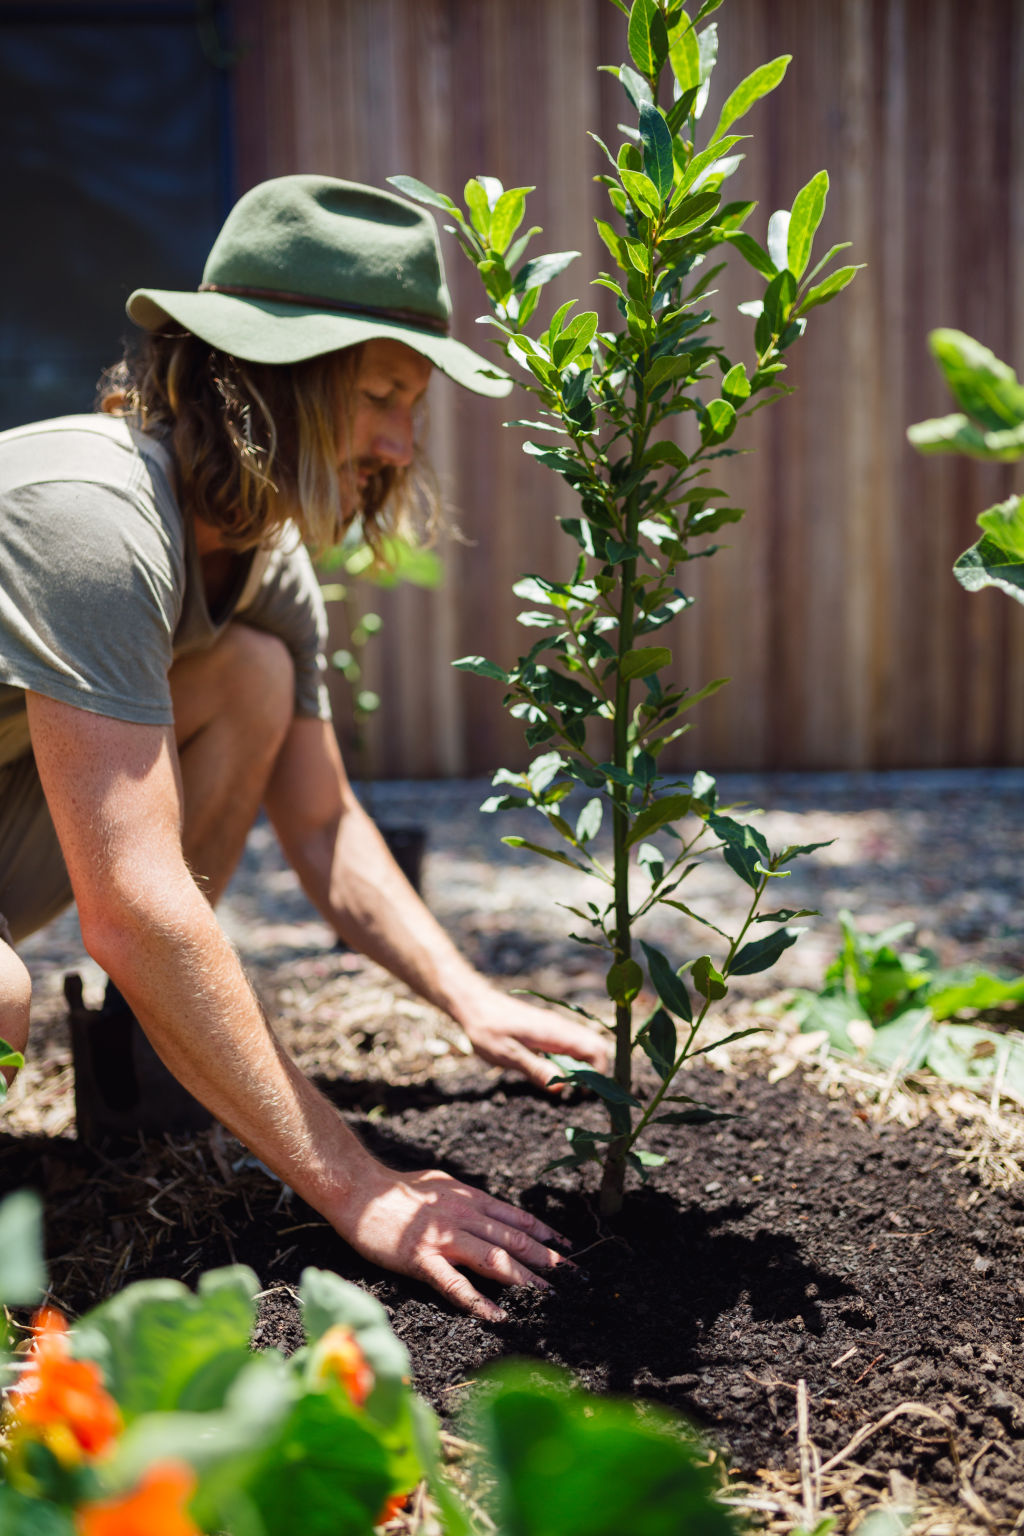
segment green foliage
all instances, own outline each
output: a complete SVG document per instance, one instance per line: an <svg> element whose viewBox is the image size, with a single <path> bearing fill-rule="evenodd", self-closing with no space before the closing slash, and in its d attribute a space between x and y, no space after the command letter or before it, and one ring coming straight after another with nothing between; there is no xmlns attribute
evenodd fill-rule
<svg viewBox="0 0 1024 1536"><path fill-rule="evenodd" d="M911 444L924 454L958 453L982 460L1010 463L1024 455L1024 388L1011 368L970 336L952 329L936 329L929 334L929 345L961 412L912 425L906 433ZM977 516L984 536L961 555L954 565L954 575L968 591L990 586L997 587L1018 602L1024 603L1024 506L1020 496L1014 495Z"/></svg>
<svg viewBox="0 0 1024 1536"><path fill-rule="evenodd" d="M702 1463L701 1447L680 1432L679 1422L646 1407L642 1419L633 1404L591 1397L574 1388L565 1374L520 1363L502 1366L490 1373L470 1420L469 1433L484 1447L490 1511L501 1536L671 1536L683 1530L694 1536L732 1536L734 1528L723 1506L714 1500L712 1475Z"/></svg>
<svg viewBox="0 0 1024 1536"><path fill-rule="evenodd" d="M39 1198L29 1191L19 1191L7 1197L0 1205L0 1306L29 1306L38 1302L45 1288L45 1271L42 1259L42 1210Z"/></svg>
<svg viewBox="0 0 1024 1536"><path fill-rule="evenodd" d="M458 1492L441 1474L435 1417L409 1387L409 1359L378 1301L331 1273L307 1268L301 1279L301 1301L307 1345L292 1356L249 1353L256 1278L241 1265L203 1275L196 1295L172 1281L149 1281L130 1286L82 1318L71 1334L73 1357L95 1363L101 1377L93 1391L118 1401L124 1428L113 1428L113 1443L82 1454L56 1411L49 1424L19 1423L16 1410L5 1420L5 1459L0 1465L0 1536L72 1536L84 1505L132 1495L145 1477L172 1461L186 1466L195 1480L187 1515L197 1530L230 1536L372 1536L391 1494L410 1491L426 1477L445 1536L472 1536L477 1527ZM484 1449L474 1466L484 1501L493 1504L502 1536L668 1535L682 1529L707 1536L728 1536L734 1527L715 1493L705 1454L682 1421L658 1410L589 1397L554 1372L517 1364L498 1369L478 1392L473 1429ZM24 1224L27 1196L14 1196L0 1208L0 1234L25 1241L29 1266L41 1270L37 1228ZM352 1352L372 1373L371 1388L347 1386L339 1361L352 1365ZM168 1508L165 1523L150 1509L157 1530L193 1529ZM137 1515L120 1517L124 1531L139 1529Z"/></svg>
<svg viewBox="0 0 1024 1536"><path fill-rule="evenodd" d="M13 1049L4 1039L0 1038L0 1069L5 1068L20 1069L24 1064L23 1054ZM0 1070L0 1104L6 1098L8 1090L6 1078Z"/></svg>
<svg viewBox="0 0 1024 1536"><path fill-rule="evenodd" d="M842 1054L861 1055L877 1066L903 1074L924 1069L953 1084L986 1092L994 1089L1024 1104L1024 1034L994 1031L978 1023L952 1022L958 1015L984 1013L1024 1002L1024 977L1003 977L972 964L943 970L932 951L896 948L913 930L913 923L901 923L874 935L858 930L849 911L839 913L844 943L826 971L821 992L797 991L791 1004L803 1032L825 1031L830 1048Z"/></svg>
<svg viewBox="0 0 1024 1536"><path fill-rule="evenodd" d="M576 549L574 566L558 580L528 574L514 589L527 605L518 617L537 637L511 668L474 655L455 665L504 683L508 710L523 722L528 746L542 749L524 775L499 770L487 809L534 807L562 846L515 837L504 840L593 875L604 896L576 914L592 929L582 940L606 951L616 1044L614 1081L563 1063L566 1079L593 1087L609 1105L610 1133L603 1140L570 1126L570 1163L604 1160L603 1211L619 1208L627 1166L642 1175L657 1159L636 1145L690 1054L709 1005L726 995L730 976L768 968L797 935L790 929L747 943L764 892L803 849L773 853L759 833L717 808L714 781L700 773L688 784L659 774L659 754L688 728L687 712L726 680L691 691L661 631L692 603L676 583L680 566L715 553L706 536L744 516L708 478L712 461L734 455L733 437L751 412L789 392L781 381L789 348L804 334L808 313L837 295L856 274L852 265L821 275L845 244L811 267L814 240L825 214L828 175L819 171L768 224L765 245L742 229L755 204L723 201L725 184L742 160L734 127L784 79L788 55L757 68L728 95L712 133L700 132L718 52L717 3L688 7L677 0L633 0L625 38L631 62L612 67L635 121L616 153L594 136L609 165L597 178L607 191L611 211L596 226L612 264L593 278L612 321L570 300L541 322L542 288L572 260L572 252L520 262L525 243L507 249L495 237L495 223L507 194L493 177L476 177L465 189L465 207L407 177L391 178L399 189L447 211L452 232L484 283L497 347L536 403L531 420L509 424L545 434L523 449L573 488L579 512L560 521ZM714 930L723 949L683 965L645 943L649 982L667 1013L686 1024L668 1059L667 1032L634 1031L632 1012L645 980L634 950L634 925L663 903ZM717 851L748 888L751 902L737 933L723 935L675 894L703 856ZM713 280L733 248L753 270L764 295L740 307L753 321L753 347L745 359L729 358L716 334ZM632 1093L633 1048L657 1052L664 1080L645 1104ZM583 810L568 816L566 799L573 791L589 795ZM596 839L600 824L611 828L611 861Z"/></svg>

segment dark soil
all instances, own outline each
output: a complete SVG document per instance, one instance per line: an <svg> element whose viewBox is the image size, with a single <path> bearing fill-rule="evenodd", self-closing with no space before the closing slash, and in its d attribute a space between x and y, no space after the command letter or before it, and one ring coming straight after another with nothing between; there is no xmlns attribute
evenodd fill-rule
<svg viewBox="0 0 1024 1536"><path fill-rule="evenodd" d="M153 1177L150 1146L108 1165L72 1142L0 1138L1 1183L33 1183L47 1195L51 1265L56 1295L73 1312L95 1302L95 1273L77 1270L84 1231L102 1233L118 1273L184 1276L234 1259L251 1264L265 1285L256 1343L290 1350L302 1340L294 1291L306 1263L327 1267L369 1286L384 1303L412 1358L417 1387L444 1417L452 1416L477 1368L500 1355L527 1355L566 1365L589 1388L655 1400L684 1412L724 1451L737 1476L796 1464L796 1383L808 1384L811 1436L826 1461L859 1430L908 1400L935 1410L945 1422L904 1413L866 1442L855 1459L878 1494L903 1476L934 1501L956 1505L964 1478L1002 1529L1024 1509L1024 1400L1021 1381L1024 1282L1019 1265L1024 1193L984 1190L952 1163L949 1142L933 1120L912 1131L868 1122L850 1101L829 1101L795 1077L771 1086L759 1075L738 1082L706 1069L695 1073L697 1091L738 1114L735 1120L668 1133L660 1149L674 1155L645 1188L633 1189L615 1229L601 1229L593 1197L572 1173L543 1170L561 1152L564 1111L523 1086L463 1073L442 1087L325 1083L344 1109L374 1110L365 1133L376 1151L397 1166L437 1165L524 1204L569 1236L579 1266L548 1293L512 1293L507 1324L495 1328L457 1314L427 1291L362 1265L313 1213L241 1161L195 1200L190 1157L214 1174L203 1138L161 1151L181 1163L177 1197L166 1166ZM124 1262L125 1244L144 1234L149 1251ZM578 1105L573 1118L601 1120L597 1105Z"/></svg>

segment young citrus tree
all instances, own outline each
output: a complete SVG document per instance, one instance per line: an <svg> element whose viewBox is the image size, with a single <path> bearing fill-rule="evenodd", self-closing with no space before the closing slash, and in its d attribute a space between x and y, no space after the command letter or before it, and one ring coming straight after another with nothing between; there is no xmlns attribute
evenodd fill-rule
<svg viewBox="0 0 1024 1536"><path fill-rule="evenodd" d="M710 133L703 124L719 42L712 14L723 1L613 0L628 17L629 64L613 67L636 123L614 155L601 140L611 217L596 224L613 266L592 281L614 295L615 326L605 330L596 312L563 303L542 329L532 325L546 283L568 265L576 252L521 259L536 228L517 238L530 188L504 189L494 178L479 176L465 186L466 209L408 176L391 178L399 190L446 210L453 233L485 284L500 349L537 402L533 420L513 424L548 434L524 449L566 480L578 496L578 514L560 521L578 549L572 571L556 580L530 574L514 588L528 606L519 621L537 631L536 643L510 668L473 656L455 664L503 682L510 711L524 721L528 746L543 749L524 774L499 771L489 809L533 806L564 845L505 838L593 875L605 894L574 912L607 957L607 990L615 1009L615 1073L609 1078L558 1058L566 1079L588 1086L608 1104L608 1132L569 1127L570 1162L603 1161L602 1210L611 1215L621 1206L626 1168L642 1173L663 1159L637 1145L649 1126L706 1120L714 1112L674 1089L710 1006L726 995L729 977L766 970L798 936L791 909L758 910L769 886L805 847L772 852L760 832L719 807L713 778L699 772L688 782L659 775L659 754L687 727L683 716L726 679L689 691L679 680L680 667L660 632L690 605L676 583L679 566L714 552L706 537L743 516L708 479L712 462L735 451L729 445L742 418L788 390L780 383L787 351L804 333L810 312L839 293L856 274L851 265L820 275L843 245L811 267L812 242L824 213L829 176L821 170L768 225L766 246L742 230L756 204L724 200L724 186L742 158L736 124L785 76L788 55L760 66L729 94ZM763 297L739 307L754 322L751 355L734 362L716 338L711 287L730 249L744 257L764 286ZM727 935L685 903L681 887L704 853L717 850L748 889L749 903L738 933ZM666 905L711 930L716 948L682 964L636 936L636 926L654 907ZM633 1090L632 1057L638 1048L653 1062L660 1084L644 1102ZM636 1027L633 1007L646 981L640 954L660 1006ZM610 816L614 849L609 867L594 849L604 816ZM577 814L567 817L565 799L581 785L590 794ZM611 757L600 749L607 721L612 731Z"/></svg>

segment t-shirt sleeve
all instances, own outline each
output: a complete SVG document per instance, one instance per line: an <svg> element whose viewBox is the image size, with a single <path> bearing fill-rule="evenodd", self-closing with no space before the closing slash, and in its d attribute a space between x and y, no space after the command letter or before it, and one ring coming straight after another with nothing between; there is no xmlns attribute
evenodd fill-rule
<svg viewBox="0 0 1024 1536"><path fill-rule="evenodd" d="M331 720L331 708L325 680L328 624L324 602L311 558L294 531L290 530L283 541L271 551L258 589L251 601L238 611L238 619L275 635L286 644L295 665L295 712L297 716Z"/></svg>
<svg viewBox="0 0 1024 1536"><path fill-rule="evenodd" d="M183 553L152 509L124 489L96 482L64 479L29 483L10 488L0 500L4 567L0 575L0 681L100 714L136 723L164 725L174 723L168 676L181 597Z"/></svg>

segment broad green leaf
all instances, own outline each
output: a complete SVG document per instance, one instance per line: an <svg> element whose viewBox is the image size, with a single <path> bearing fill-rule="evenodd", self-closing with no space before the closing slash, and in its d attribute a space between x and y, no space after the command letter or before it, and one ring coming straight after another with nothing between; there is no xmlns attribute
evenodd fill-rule
<svg viewBox="0 0 1024 1536"><path fill-rule="evenodd" d="M598 834L602 823L603 813L603 801L598 797L593 797L581 810L578 817L576 827L576 836L578 841L583 842L592 841Z"/></svg>
<svg viewBox="0 0 1024 1536"><path fill-rule="evenodd" d="M915 424L906 429L908 440L921 453L959 453L982 460L1001 462L1014 462L1024 456L1024 428L1010 429L996 433L984 431L961 412Z"/></svg>
<svg viewBox="0 0 1024 1536"><path fill-rule="evenodd" d="M71 1511L50 1502L22 1493L6 1483L0 1483L0 1536L76 1536L76 1526Z"/></svg>
<svg viewBox="0 0 1024 1536"><path fill-rule="evenodd" d="M699 46L694 26L689 17L684 12L678 23L669 31L669 61L681 94L701 85L701 63Z"/></svg>
<svg viewBox="0 0 1024 1536"><path fill-rule="evenodd" d="M610 998L617 1003L631 1002L640 992L643 982L643 976L641 968L636 960L630 958L615 964L609 969L606 979L606 989Z"/></svg>
<svg viewBox="0 0 1024 1536"><path fill-rule="evenodd" d="M829 184L828 172L822 169L800 190L793 204L788 233L786 266L799 279L806 270L810 257L814 236L822 220Z"/></svg>
<svg viewBox="0 0 1024 1536"><path fill-rule="evenodd" d="M711 1001L719 1000L726 995L728 989L724 978L714 965L709 956L703 956L694 962L691 973L695 989L705 998Z"/></svg>
<svg viewBox="0 0 1024 1536"><path fill-rule="evenodd" d="M629 681L636 680L653 674L672 662L672 651L666 647L646 647L628 650L623 656L618 669L620 677Z"/></svg>
<svg viewBox="0 0 1024 1536"><path fill-rule="evenodd" d="M628 253L627 242L605 221L596 218L595 225L602 240L618 266L624 270L628 270L630 259Z"/></svg>
<svg viewBox="0 0 1024 1536"><path fill-rule="evenodd" d="M408 1379L410 1371L408 1351L392 1331L384 1306L364 1290L329 1271L307 1266L301 1274L300 1289L303 1328L311 1348L310 1360L315 1369L317 1345L330 1328L339 1325L350 1328L374 1374L375 1384L366 1408L372 1412L375 1407L374 1398L386 1384L398 1386Z"/></svg>
<svg viewBox="0 0 1024 1536"><path fill-rule="evenodd" d="M684 981L673 969L666 956L657 948L641 940L641 946L647 959L651 982L661 1002L668 1011L686 1022L692 1022L692 1011L688 991Z"/></svg>
<svg viewBox="0 0 1024 1536"><path fill-rule="evenodd" d="M723 840L725 862L753 889L758 889L762 878L757 871L757 864L767 865L770 861L770 852L763 836L748 824L738 822L731 818L713 814L708 816L708 825L711 831Z"/></svg>
<svg viewBox="0 0 1024 1536"><path fill-rule="evenodd" d="M622 183L630 198L640 212L651 217L656 217L661 213L662 197L658 188L648 176L642 172L623 169L620 173Z"/></svg>
<svg viewBox="0 0 1024 1536"><path fill-rule="evenodd" d="M474 178L467 181L464 191L465 200L470 212L472 225L484 239L488 238L491 226L492 212L486 190L478 179Z"/></svg>
<svg viewBox="0 0 1024 1536"><path fill-rule="evenodd" d="M689 468L690 458L674 441L667 439L652 444L645 452L643 462L645 467L654 467L660 464L667 463L682 469Z"/></svg>
<svg viewBox="0 0 1024 1536"><path fill-rule="evenodd" d="M819 284L811 288L799 301L798 309L801 314L805 313L810 309L829 301L846 288L864 264L857 264L839 268Z"/></svg>
<svg viewBox="0 0 1024 1536"><path fill-rule="evenodd" d="M736 428L737 418L735 407L728 401L722 398L710 401L707 407L707 430L702 433L704 443L719 443L728 439Z"/></svg>
<svg viewBox="0 0 1024 1536"><path fill-rule="evenodd" d="M260 1288L255 1274L243 1265L204 1273L196 1295L174 1279L136 1282L85 1315L74 1328L74 1354L98 1363L127 1423L146 1413L180 1410L199 1412L222 1407L229 1387L249 1358L249 1341L256 1314L254 1297Z"/></svg>
<svg viewBox="0 0 1024 1536"><path fill-rule="evenodd" d="M710 216L718 207L720 196L718 192L708 190L696 192L686 198L674 208L662 228L660 237L662 241L680 238L707 222Z"/></svg>
<svg viewBox="0 0 1024 1536"><path fill-rule="evenodd" d="M777 960L783 952L797 941L804 929L787 927L779 929L763 938L754 941L744 946L734 958L730 968L730 975L750 975L769 969Z"/></svg>
<svg viewBox="0 0 1024 1536"><path fill-rule="evenodd" d="M1013 369L975 339L962 332L946 328L932 331L929 336L929 345L959 406L988 430L995 431L1024 425L1024 390Z"/></svg>
<svg viewBox="0 0 1024 1536"><path fill-rule="evenodd" d="M487 677L507 683L509 679L509 674L494 663L480 656L467 656L453 661L452 666L457 669L471 672L477 675Z"/></svg>
<svg viewBox="0 0 1024 1536"><path fill-rule="evenodd" d="M1024 564L1007 564L1005 552L989 538L983 538L959 557L953 568L955 577L965 589L972 592L988 586L995 587L1024 605Z"/></svg>
<svg viewBox="0 0 1024 1536"><path fill-rule="evenodd" d="M612 1079L589 1068L580 1067L575 1058L549 1053L545 1053L558 1070L558 1077L553 1082L569 1082L589 1089L610 1104L640 1108L639 1101Z"/></svg>
<svg viewBox="0 0 1024 1536"><path fill-rule="evenodd" d="M526 195L536 189L530 186L506 190L499 198L494 208L491 221L490 239L493 249L501 254L505 253L524 216Z"/></svg>
<svg viewBox="0 0 1024 1536"><path fill-rule="evenodd" d="M930 1008L911 1008L890 1021L877 1027L867 1054L869 1059L891 1071L896 1068L903 1073L915 1071L923 1064L928 1054L934 1022Z"/></svg>
<svg viewBox="0 0 1024 1536"><path fill-rule="evenodd" d="M42 1234L42 1205L35 1193L25 1190L9 1195L0 1206L0 1306L32 1306L39 1300L46 1288L46 1271L43 1259ZM0 1518L0 1532L4 1529Z"/></svg>
<svg viewBox="0 0 1024 1536"><path fill-rule="evenodd" d="M450 213L457 213L457 205L446 195L435 191L418 179L407 175L398 175L386 178L398 191L417 200L443 209Z"/></svg>
<svg viewBox="0 0 1024 1536"><path fill-rule="evenodd" d="M578 862L559 850L548 848L518 836L507 836L500 839L505 845L515 848L523 848L554 861L575 869L583 867Z"/></svg>
<svg viewBox="0 0 1024 1536"><path fill-rule="evenodd" d="M633 1403L583 1394L566 1375L532 1362L503 1364L483 1377L483 1389L463 1433L484 1448L483 1462L494 1485L492 1515L496 1529L508 1536L676 1536L682 1531L709 1536L732 1536L730 1513L714 1498L715 1474L701 1462L701 1451L679 1421L648 1404L640 1418Z"/></svg>
<svg viewBox="0 0 1024 1536"><path fill-rule="evenodd" d="M597 329L599 316L594 312L584 312L572 320L555 341L552 348L552 361L561 372L565 370L588 349Z"/></svg>
<svg viewBox="0 0 1024 1536"><path fill-rule="evenodd" d="M732 124L744 115L759 100L776 88L784 77L791 55L782 55L761 66L744 79L730 95L723 106L715 132L711 139L712 143L721 137Z"/></svg>
<svg viewBox="0 0 1024 1536"><path fill-rule="evenodd" d="M655 0L634 0L629 19L627 41L630 54L641 73L648 78L658 75L668 56L669 42L663 15Z"/></svg>
<svg viewBox="0 0 1024 1536"><path fill-rule="evenodd" d="M938 973L930 981L923 994L937 1020L941 1021L965 1010L988 1010L1009 1002L1024 1002L1024 977L1003 978L974 965Z"/></svg>
<svg viewBox="0 0 1024 1536"><path fill-rule="evenodd" d="M524 264L515 275L513 281L513 292L520 294L525 293L534 288L543 286L567 268L581 253L574 251L547 254L533 259Z"/></svg>
<svg viewBox="0 0 1024 1536"><path fill-rule="evenodd" d="M857 999L843 992L832 995L819 995L807 992L797 994L791 1009L797 1016L801 1033L825 1032L832 1048L854 1055L858 1053L859 1048L849 1033L849 1025L856 1024L866 1032L872 1028L870 1021Z"/></svg>
<svg viewBox="0 0 1024 1536"><path fill-rule="evenodd" d="M1004 1035L972 1025L944 1023L935 1027L928 1038L925 1066L946 1081L988 1093L995 1081L999 1081L1000 1093L1024 1103L1024 1035Z"/></svg>
<svg viewBox="0 0 1024 1536"><path fill-rule="evenodd" d="M675 378L688 376L692 366L691 354L685 353L678 355L658 357L652 364L645 377L645 388L650 392L667 381Z"/></svg>
<svg viewBox="0 0 1024 1536"><path fill-rule="evenodd" d="M693 156L687 164L685 172L681 177L676 197L692 187L696 191L700 180L714 173L719 161L725 157L729 149L744 139L745 135L736 135L727 138Z"/></svg>
<svg viewBox="0 0 1024 1536"><path fill-rule="evenodd" d="M788 245L791 216L788 210L782 209L773 213L769 221L767 236L767 248L772 262L777 271L781 272L788 269Z"/></svg>
<svg viewBox="0 0 1024 1536"><path fill-rule="evenodd" d="M639 116L639 128L644 154L644 169L662 201L668 197L672 189L674 170L671 135L662 112L655 106L641 105Z"/></svg>
<svg viewBox="0 0 1024 1536"><path fill-rule="evenodd" d="M648 837L661 828L683 817L689 812L693 797L688 794L665 795L640 812L634 821L626 841L626 847L630 847Z"/></svg>
<svg viewBox="0 0 1024 1536"><path fill-rule="evenodd" d="M1024 562L1024 501L1019 495L1013 495L1005 501L980 514L977 521L992 542L1006 552L1007 563Z"/></svg>
<svg viewBox="0 0 1024 1536"><path fill-rule="evenodd" d="M739 401L746 400L751 395L751 385L743 363L738 363L729 370L723 379L722 388L723 394L731 397L733 401Z"/></svg>

